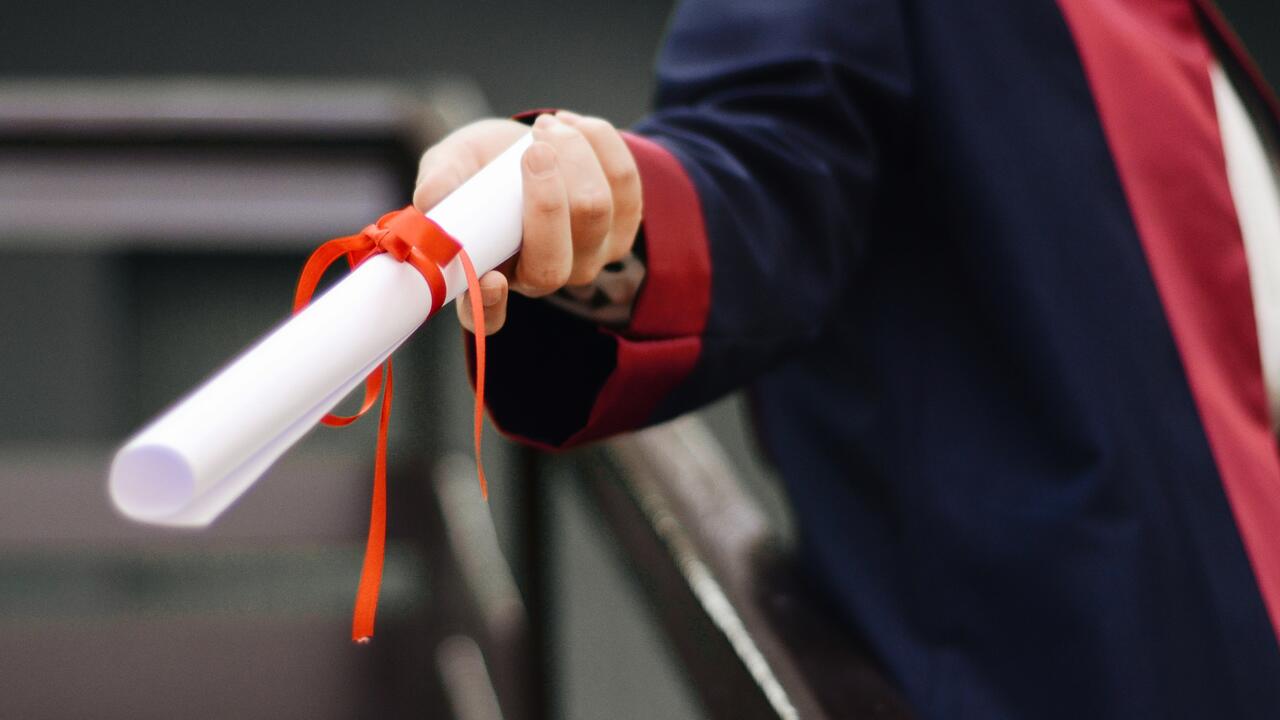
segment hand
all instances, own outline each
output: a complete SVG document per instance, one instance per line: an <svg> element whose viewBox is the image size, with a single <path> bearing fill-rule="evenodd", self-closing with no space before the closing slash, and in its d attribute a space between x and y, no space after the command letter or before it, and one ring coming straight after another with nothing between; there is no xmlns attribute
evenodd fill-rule
<svg viewBox="0 0 1280 720"><path fill-rule="evenodd" d="M641 219L641 188L636 164L620 133L606 121L562 111L539 116L532 127L534 141L522 158L524 209L522 249L513 259L480 278L486 333L493 334L505 323L508 288L530 297L546 296L567 285L576 286L592 284L604 265L623 259L630 253ZM511 120L485 119L459 129L425 152L420 163L413 204L424 213L512 144L530 128ZM473 331L469 299L464 293L456 304L461 325Z"/></svg>

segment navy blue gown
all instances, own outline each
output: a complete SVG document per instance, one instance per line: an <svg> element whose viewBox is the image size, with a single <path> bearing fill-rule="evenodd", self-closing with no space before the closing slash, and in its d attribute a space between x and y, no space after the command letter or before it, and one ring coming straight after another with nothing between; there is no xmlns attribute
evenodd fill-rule
<svg viewBox="0 0 1280 720"><path fill-rule="evenodd" d="M1227 179L1208 72L1215 57L1233 72L1273 138L1279 116L1272 96L1212 6L1186 0L692 0L678 9L659 61L656 107L627 137L642 171L646 206L640 248L649 271L626 329L600 328L539 301L514 299L506 328L490 339L490 410L496 424L534 444L566 447L674 417L743 387L751 393L759 438L788 486L808 564L922 718L1280 718L1280 463L1265 397L1244 250Z"/></svg>

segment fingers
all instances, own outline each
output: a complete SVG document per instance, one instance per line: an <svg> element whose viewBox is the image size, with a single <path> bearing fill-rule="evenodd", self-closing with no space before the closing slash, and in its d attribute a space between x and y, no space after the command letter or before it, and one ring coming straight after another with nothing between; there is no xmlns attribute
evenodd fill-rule
<svg viewBox="0 0 1280 720"><path fill-rule="evenodd" d="M554 146L568 196L573 254L571 268L567 283L582 284L591 282L606 262L605 255L613 222L613 207L612 192L595 150L581 131L551 115L543 115L538 118L533 126L534 138Z"/></svg>
<svg viewBox="0 0 1280 720"><path fill-rule="evenodd" d="M527 296L538 297L554 292L567 283L571 276L575 254L571 231L570 203L563 166L557 149L545 141L535 140L522 158L524 211L522 248L517 258L512 280L513 288Z"/></svg>
<svg viewBox="0 0 1280 720"><path fill-rule="evenodd" d="M584 117L568 111L560 111L556 117L581 132L593 149L610 188L613 202L613 219L603 253L604 262L614 262L627 256L631 250L642 218L642 197L639 173L634 159L621 135L608 121L594 117Z"/></svg>
<svg viewBox="0 0 1280 720"><path fill-rule="evenodd" d="M421 158L413 200L415 207L424 212L428 210L477 172L482 167L508 147L528 129L521 124L510 120L486 119L468 125L455 131L425 152Z"/></svg>
<svg viewBox="0 0 1280 720"><path fill-rule="evenodd" d="M505 322L508 289L537 298L567 286L591 284L605 264L622 259L630 252L642 217L641 183L634 159L618 131L606 121L569 112L540 116L533 125L534 140L522 159L524 206L522 251L498 271L487 273L481 280L487 334L497 331ZM413 205L426 212L529 130L515 121L491 119L477 122L456 131L422 155ZM457 304L462 326L473 330L468 299L464 295Z"/></svg>
<svg viewBox="0 0 1280 720"><path fill-rule="evenodd" d="M501 329L505 323L507 311L508 283L507 278L499 271L490 271L479 279L486 335L491 335ZM475 332L469 294L463 293L455 304L457 310L460 324L469 331Z"/></svg>

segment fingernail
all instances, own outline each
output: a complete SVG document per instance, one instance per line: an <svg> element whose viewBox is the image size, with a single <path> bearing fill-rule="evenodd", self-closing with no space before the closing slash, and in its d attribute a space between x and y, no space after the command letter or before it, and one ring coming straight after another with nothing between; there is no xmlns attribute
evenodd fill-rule
<svg viewBox="0 0 1280 720"><path fill-rule="evenodd" d="M575 122L581 119L581 116L571 111L565 110L561 110L556 113L556 118L562 120L570 122Z"/></svg>
<svg viewBox="0 0 1280 720"><path fill-rule="evenodd" d="M545 128L550 127L558 123L558 121L553 114L540 114L535 120L533 126L539 128Z"/></svg>
<svg viewBox="0 0 1280 720"><path fill-rule="evenodd" d="M545 177L550 175L555 171L556 165L555 153L547 143L537 142L531 145L525 156L530 172L537 177Z"/></svg>

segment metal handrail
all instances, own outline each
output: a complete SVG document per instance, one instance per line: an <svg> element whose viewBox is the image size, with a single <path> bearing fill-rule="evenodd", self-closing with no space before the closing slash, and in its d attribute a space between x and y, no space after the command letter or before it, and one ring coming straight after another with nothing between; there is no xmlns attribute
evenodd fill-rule
<svg viewBox="0 0 1280 720"><path fill-rule="evenodd" d="M620 438L577 456L583 478L648 596L709 717L742 720L746 718L792 719L907 718L906 706L853 633L848 632L796 569L787 546L775 533L756 499L744 487L721 447L701 420L688 416L647 431Z"/></svg>

